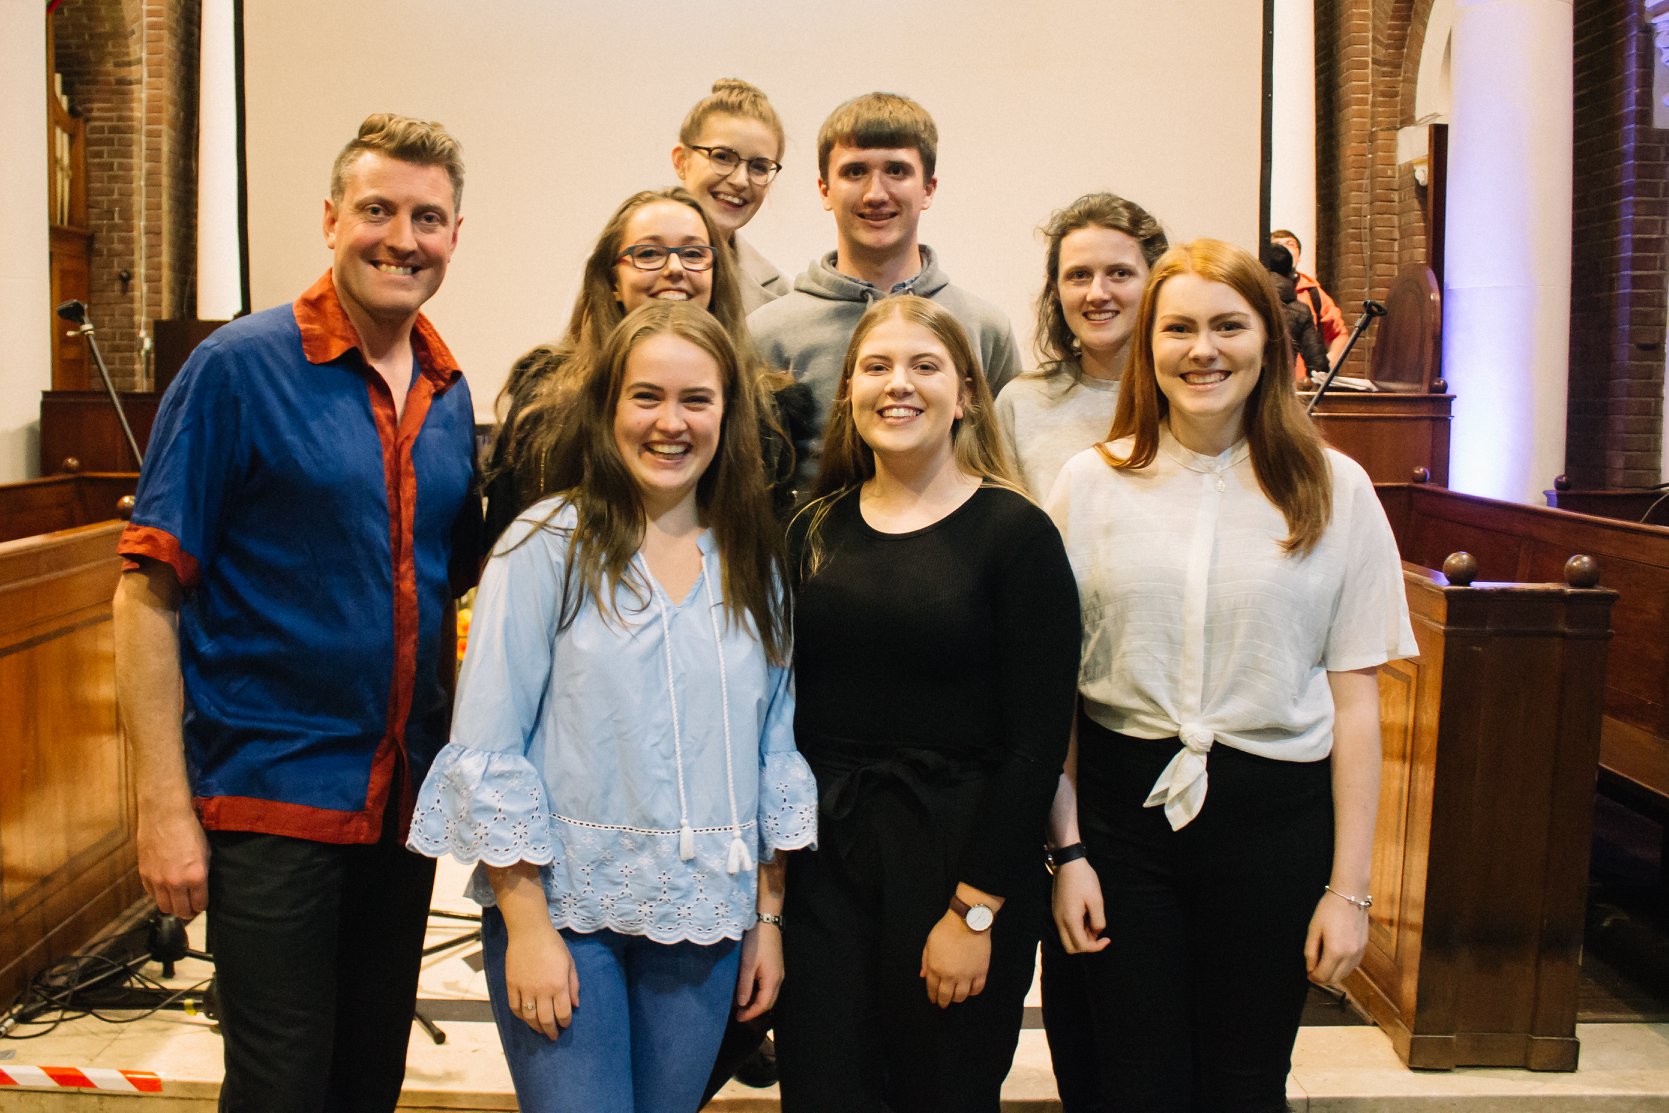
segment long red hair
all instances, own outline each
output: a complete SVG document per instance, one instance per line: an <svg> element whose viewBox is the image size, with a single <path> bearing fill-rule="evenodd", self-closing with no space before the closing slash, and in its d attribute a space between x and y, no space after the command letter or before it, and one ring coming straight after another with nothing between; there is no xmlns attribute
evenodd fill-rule
<svg viewBox="0 0 1669 1113"><path fill-rule="evenodd" d="M1287 552L1304 555L1314 548L1331 518L1331 478L1324 442L1296 396L1291 345L1277 293L1258 259L1224 241L1202 238L1170 249L1153 268L1139 308L1129 358L1108 440L1131 439L1130 450L1123 458L1103 448L1102 455L1114 469L1141 469L1151 464L1158 450L1160 423L1168 419L1168 401L1158 387L1153 347L1153 332L1159 291L1171 277L1186 273L1229 286L1248 303L1262 323L1266 336L1259 379L1245 406L1244 429L1255 474L1263 493L1285 516L1290 535L1281 543Z"/></svg>

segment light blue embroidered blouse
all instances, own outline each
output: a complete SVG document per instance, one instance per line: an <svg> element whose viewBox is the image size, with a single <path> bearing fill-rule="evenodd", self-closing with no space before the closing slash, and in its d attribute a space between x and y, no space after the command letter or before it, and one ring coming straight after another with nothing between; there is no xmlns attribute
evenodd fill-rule
<svg viewBox="0 0 1669 1113"><path fill-rule="evenodd" d="M616 593L618 616L586 600L569 629L558 633L557 621L572 508L550 498L528 509L504 532L481 576L450 736L419 792L408 846L420 853L503 867L522 861L538 864L555 926L586 932L605 929L666 942L735 940L753 925L756 895L755 859L815 844L817 798L814 777L794 746L792 681L787 669L770 666L751 626L726 620L717 547L709 531L698 537L703 569L686 599L676 603L656 584L640 554L631 563L641 598L624 585ZM467 894L484 906L495 902L483 868L476 867Z"/></svg>

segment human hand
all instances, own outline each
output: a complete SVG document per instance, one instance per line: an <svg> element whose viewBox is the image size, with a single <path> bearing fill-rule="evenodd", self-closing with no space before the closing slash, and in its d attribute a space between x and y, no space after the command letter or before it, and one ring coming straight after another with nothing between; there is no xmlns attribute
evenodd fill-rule
<svg viewBox="0 0 1669 1113"><path fill-rule="evenodd" d="M144 891L154 900L160 912L188 922L207 907L207 874L210 852L208 841L198 818L189 808L165 810L141 806L135 835L139 874Z"/></svg>
<svg viewBox="0 0 1669 1113"><path fill-rule="evenodd" d="M942 1009L976 995L984 990L991 954L991 940L988 932L974 933L956 912L948 910L929 933L923 953L920 975L925 981L928 998Z"/></svg>
<svg viewBox="0 0 1669 1113"><path fill-rule="evenodd" d="M1365 950L1369 923L1369 911L1359 907L1329 892L1324 892L1316 907L1309 925L1305 945L1306 966L1311 980L1324 984L1337 984L1358 968Z"/></svg>
<svg viewBox="0 0 1669 1113"><path fill-rule="evenodd" d="M1109 945L1110 940L1100 935L1107 928L1103 898L1097 873L1086 859L1080 858L1059 866L1054 876L1052 896L1052 914L1064 948L1070 955L1100 951Z"/></svg>
<svg viewBox="0 0 1669 1113"><path fill-rule="evenodd" d="M571 1023L573 1010L579 1005L579 979L566 944L559 932L547 922L524 930L510 932L505 959L506 1000L511 1010L530 1027L553 1040L557 1038L559 1028L566 1028Z"/></svg>
<svg viewBox="0 0 1669 1113"><path fill-rule="evenodd" d="M738 983L736 1019L741 1022L752 1021L773 1007L782 983L785 969L780 925L760 922L744 934Z"/></svg>

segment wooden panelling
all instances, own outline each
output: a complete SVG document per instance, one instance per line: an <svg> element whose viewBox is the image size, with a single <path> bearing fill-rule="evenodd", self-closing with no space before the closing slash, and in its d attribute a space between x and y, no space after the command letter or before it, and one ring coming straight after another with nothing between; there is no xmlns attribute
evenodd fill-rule
<svg viewBox="0 0 1669 1113"><path fill-rule="evenodd" d="M59 475L0 486L0 542L57 531L117 517L119 499L136 491L137 475L130 473Z"/></svg>
<svg viewBox="0 0 1669 1113"><path fill-rule="evenodd" d="M135 472L139 469L105 390L101 390L43 392L41 405L40 462L42 474L51 476L62 471L64 459L74 457L84 472ZM129 423L142 451L147 444L161 395L150 391L119 391Z"/></svg>
<svg viewBox="0 0 1669 1113"><path fill-rule="evenodd" d="M1448 482L1452 394L1328 392L1317 407L1315 418L1319 431L1332 446L1359 462L1376 483L1409 483L1416 467L1428 470L1430 482L1441 485Z"/></svg>
<svg viewBox="0 0 1669 1113"><path fill-rule="evenodd" d="M1605 676L1601 753L1602 768L1633 802L1645 801L1659 812L1669 812L1669 635L1669 529L1556 509L1501 502L1424 485L1382 486L1378 490L1405 560L1435 568L1453 551L1466 550L1478 560L1478 581L1562 581L1564 564L1571 555L1584 554L1597 559L1601 584L1619 594L1611 616L1613 635Z"/></svg>
<svg viewBox="0 0 1669 1113"><path fill-rule="evenodd" d="M1385 751L1372 883L1376 899L1367 954L1346 988L1390 1035L1399 1054L1413 1067L1516 1066L1547 1070L1575 1070L1577 982L1600 722L1600 692L1614 592L1550 584L1495 584L1458 588L1427 569L1405 564L1405 583L1421 656L1381 670L1381 703Z"/></svg>
<svg viewBox="0 0 1669 1113"><path fill-rule="evenodd" d="M0 544L0 708L0 760L7 772L0 780L0 999L10 999L37 970L78 947L140 894L134 869L132 785L116 717L111 599L121 569L115 546L123 523L108 521Z"/></svg>

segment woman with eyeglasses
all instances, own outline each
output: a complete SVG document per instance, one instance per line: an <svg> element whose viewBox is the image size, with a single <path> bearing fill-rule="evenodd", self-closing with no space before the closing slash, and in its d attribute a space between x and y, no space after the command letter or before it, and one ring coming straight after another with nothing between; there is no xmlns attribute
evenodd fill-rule
<svg viewBox="0 0 1669 1113"><path fill-rule="evenodd" d="M715 82L709 95L696 103L685 118L671 160L680 183L696 199L736 255L740 270L744 313L788 292L791 285L782 273L737 234L758 212L778 171L785 144L784 130L778 115L762 91L748 82L726 77Z"/></svg>
<svg viewBox="0 0 1669 1113"><path fill-rule="evenodd" d="M587 259L566 332L558 343L537 347L515 363L499 399L505 412L486 471L488 539L496 538L522 510L550 492L546 448L569 405L566 368L594 359L611 330L631 311L654 300L687 302L709 311L724 329L745 368L757 367L741 297L739 270L722 234L693 196L680 187L635 193L617 208Z"/></svg>

